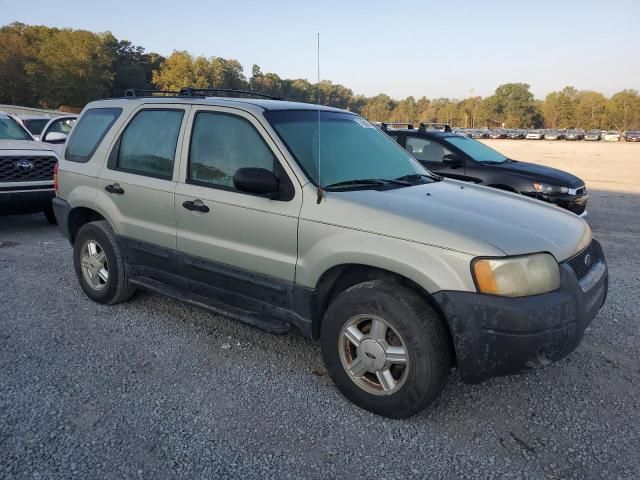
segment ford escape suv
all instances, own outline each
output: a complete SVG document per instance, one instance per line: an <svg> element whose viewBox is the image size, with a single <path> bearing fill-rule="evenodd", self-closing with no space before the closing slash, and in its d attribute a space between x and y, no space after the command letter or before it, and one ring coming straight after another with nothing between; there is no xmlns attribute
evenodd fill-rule
<svg viewBox="0 0 640 480"><path fill-rule="evenodd" d="M605 301L608 279L606 260L586 221L568 212L522 196L435 176L374 125L355 114L334 108L268 99L205 96L212 92L187 90L171 97L139 97L134 91L126 98L97 101L86 106L72 132L58 169L57 197L53 203L60 227L73 246L73 260L79 284L90 299L107 305L128 300L139 287L183 300L277 334L295 327L308 337L319 340L328 371L340 391L355 404L387 417L408 417L430 404L442 390L454 365L468 383L542 366L570 354Z"/></svg>

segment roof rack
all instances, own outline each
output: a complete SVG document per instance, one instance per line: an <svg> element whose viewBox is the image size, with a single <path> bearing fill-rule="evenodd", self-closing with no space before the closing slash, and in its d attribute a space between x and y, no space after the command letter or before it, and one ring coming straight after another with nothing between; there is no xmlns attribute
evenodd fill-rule
<svg viewBox="0 0 640 480"><path fill-rule="evenodd" d="M131 88L126 90L124 96L127 97L142 97L165 96L175 96L179 95L179 91L167 90L162 90L140 89L135 89Z"/></svg>
<svg viewBox="0 0 640 480"><path fill-rule="evenodd" d="M435 123L423 122L419 124L419 132L423 132L427 130L436 130L446 132L451 132L452 130L450 124L444 123Z"/></svg>
<svg viewBox="0 0 640 480"><path fill-rule="evenodd" d="M408 122L380 122L380 127L383 131L387 131L389 127L393 127L397 128L402 126L406 126L408 130L413 130L414 128L413 124Z"/></svg>
<svg viewBox="0 0 640 480"><path fill-rule="evenodd" d="M217 88L203 88L185 87L178 91L172 90L129 89L127 89L124 96L128 98L172 96L175 97L196 97L203 98L210 94L222 93L226 96L237 95L251 96L276 100L282 100L282 98L248 90Z"/></svg>
<svg viewBox="0 0 640 480"><path fill-rule="evenodd" d="M282 100L281 97L269 95L249 90L221 88L199 88L188 87L180 89L179 96L202 96L203 94L216 93L221 93L239 95L246 95L275 100Z"/></svg>

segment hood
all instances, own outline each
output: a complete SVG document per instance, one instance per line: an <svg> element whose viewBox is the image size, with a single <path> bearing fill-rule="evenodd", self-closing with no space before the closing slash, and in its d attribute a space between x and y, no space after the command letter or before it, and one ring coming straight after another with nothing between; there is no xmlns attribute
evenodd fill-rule
<svg viewBox="0 0 640 480"><path fill-rule="evenodd" d="M585 185L585 182L578 177L567 172L547 166L518 161L508 161L501 164L486 164L490 167L510 173L515 173L529 177L533 180L560 186L564 186L572 188L577 188Z"/></svg>
<svg viewBox="0 0 640 480"><path fill-rule="evenodd" d="M52 145L36 141L26 140L0 140L0 151L7 150L38 150L42 151L45 150L54 151L54 150Z"/></svg>
<svg viewBox="0 0 640 480"><path fill-rule="evenodd" d="M319 207L311 209L315 220L454 250L477 256L515 255L546 251L552 253L558 261L563 261L587 246L591 239L591 230L585 221L564 209L516 194L452 180L446 180L439 182L383 191L365 190L342 192L327 192Z"/></svg>

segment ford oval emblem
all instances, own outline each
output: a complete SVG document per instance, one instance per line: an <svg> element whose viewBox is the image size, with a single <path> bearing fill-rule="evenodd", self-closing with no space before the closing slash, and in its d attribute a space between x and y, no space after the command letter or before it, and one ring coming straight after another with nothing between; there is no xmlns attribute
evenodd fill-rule
<svg viewBox="0 0 640 480"><path fill-rule="evenodd" d="M592 258L590 254L586 254L584 258L584 263L586 267L590 267L592 263Z"/></svg>
<svg viewBox="0 0 640 480"><path fill-rule="evenodd" d="M27 171L32 169L34 165L31 161L25 160L21 160L15 164L15 167L19 169L20 170Z"/></svg>

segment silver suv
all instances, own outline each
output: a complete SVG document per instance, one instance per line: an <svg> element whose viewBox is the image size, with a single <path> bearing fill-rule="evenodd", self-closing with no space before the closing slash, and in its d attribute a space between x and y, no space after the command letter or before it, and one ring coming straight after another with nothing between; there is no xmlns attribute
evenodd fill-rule
<svg viewBox="0 0 640 480"><path fill-rule="evenodd" d="M430 404L442 390L454 365L465 381L474 382L548 364L571 353L606 299L608 274L604 256L587 223L570 212L522 196L434 176L373 124L350 112L314 105L266 99L210 97L189 90L173 97L130 97L93 102L84 109L68 140L58 173L58 192L53 204L60 227L74 247L74 265L81 288L92 300L109 305L128 300L139 287L175 297L276 334L295 327L308 337L320 340L325 364L338 389L355 404L387 417L408 417Z"/></svg>

